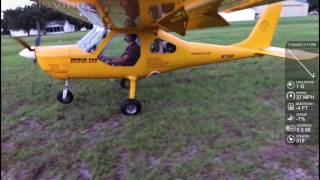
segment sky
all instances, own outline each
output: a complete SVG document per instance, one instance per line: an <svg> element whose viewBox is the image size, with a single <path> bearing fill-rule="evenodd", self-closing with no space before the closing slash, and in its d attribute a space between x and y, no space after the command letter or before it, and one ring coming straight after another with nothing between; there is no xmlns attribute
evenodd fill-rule
<svg viewBox="0 0 320 180"><path fill-rule="evenodd" d="M1 0L1 19L3 18L3 14L2 11L9 9L14 9L18 7L24 7L24 6L33 4L35 2L33 2L29 0Z"/></svg>
<svg viewBox="0 0 320 180"><path fill-rule="evenodd" d="M9 9L15 9L17 7L23 7L27 5L29 5L35 3L29 0L1 0L1 11L3 11Z"/></svg>

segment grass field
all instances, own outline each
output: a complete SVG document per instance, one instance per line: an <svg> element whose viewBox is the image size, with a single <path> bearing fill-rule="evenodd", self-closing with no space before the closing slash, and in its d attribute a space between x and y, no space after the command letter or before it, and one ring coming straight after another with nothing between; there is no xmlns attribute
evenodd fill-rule
<svg viewBox="0 0 320 180"><path fill-rule="evenodd" d="M182 70L138 81L137 97L143 105L143 113L134 117L123 116L119 110L119 105L127 96L128 91L120 89L118 81L100 80L76 80L71 82L71 87L75 97L74 102L67 106L57 103L56 93L63 88L64 82L53 80L38 69L31 63L17 55L22 48L7 36L1 36L1 123L1 179L291 179L319 179L318 146L289 146L284 143L284 85L285 77L283 60L271 57L253 58L244 61L216 64ZM319 36L318 16L311 17L282 19L273 42L273 46L284 47L288 40L316 40ZM189 32L185 39L198 42L224 44L230 44L246 38L254 24L253 22L233 23L233 27L200 30ZM56 36L43 36L43 45L75 43L84 33L73 33ZM26 41L33 43L34 37L29 37Z"/></svg>

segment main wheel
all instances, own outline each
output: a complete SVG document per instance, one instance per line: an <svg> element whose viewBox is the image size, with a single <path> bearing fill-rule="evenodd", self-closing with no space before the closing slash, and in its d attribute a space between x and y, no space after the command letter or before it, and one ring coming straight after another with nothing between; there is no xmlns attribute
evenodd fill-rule
<svg viewBox="0 0 320 180"><path fill-rule="evenodd" d="M128 89L130 88L130 80L128 79L122 79L120 83L121 88Z"/></svg>
<svg viewBox="0 0 320 180"><path fill-rule="evenodd" d="M140 102L134 99L128 99L124 101L123 101L121 105L121 110L124 115L130 115L128 116L136 115L140 113L142 107Z"/></svg>
<svg viewBox="0 0 320 180"><path fill-rule="evenodd" d="M68 90L64 99L63 95L63 91L59 91L58 96L57 94L57 99L60 103L64 104L68 104L72 102L73 98L73 96L72 92Z"/></svg>

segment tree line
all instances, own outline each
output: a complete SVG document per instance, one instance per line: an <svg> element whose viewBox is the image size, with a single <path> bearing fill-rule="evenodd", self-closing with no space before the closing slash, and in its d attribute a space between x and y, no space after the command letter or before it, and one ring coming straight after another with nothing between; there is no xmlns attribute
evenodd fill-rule
<svg viewBox="0 0 320 180"><path fill-rule="evenodd" d="M1 19L1 22L2 34L9 34L11 29L12 30L24 30L29 36L29 31L36 28L36 24L37 20L40 23L41 29L44 29L47 21L62 20L68 20L71 24L75 25L76 30L78 30L82 27L90 28L93 26L92 25L86 22L77 19L50 8L42 7L31 6L27 6L22 8L19 7L15 9L11 9L3 11L3 19Z"/></svg>
<svg viewBox="0 0 320 180"><path fill-rule="evenodd" d="M309 1L309 11L318 11L319 13L319 0L307 0L308 3Z"/></svg>

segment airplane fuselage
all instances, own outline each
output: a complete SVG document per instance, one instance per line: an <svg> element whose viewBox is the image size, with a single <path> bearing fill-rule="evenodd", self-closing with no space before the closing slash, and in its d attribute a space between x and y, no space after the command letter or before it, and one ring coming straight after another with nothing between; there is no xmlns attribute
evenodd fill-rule
<svg viewBox="0 0 320 180"><path fill-rule="evenodd" d="M137 78L141 78L156 74L172 71L178 69L194 66L209 64L245 58L255 56L255 52L250 49L229 46L187 42L163 31L159 31L157 36L147 31L137 33L140 38L141 54L140 58L134 66L115 66L104 63L98 59L98 55L102 52L105 46L111 41L112 37L120 33L122 33L113 31L107 35L94 52L90 53L84 51L76 45L50 46L41 46L36 48L36 54L39 65L42 70L54 78L63 80L68 79L97 79L120 78L127 78L130 76L134 76ZM155 38L159 38L175 45L176 49L175 52L169 53L154 53L150 51L150 45Z"/></svg>

